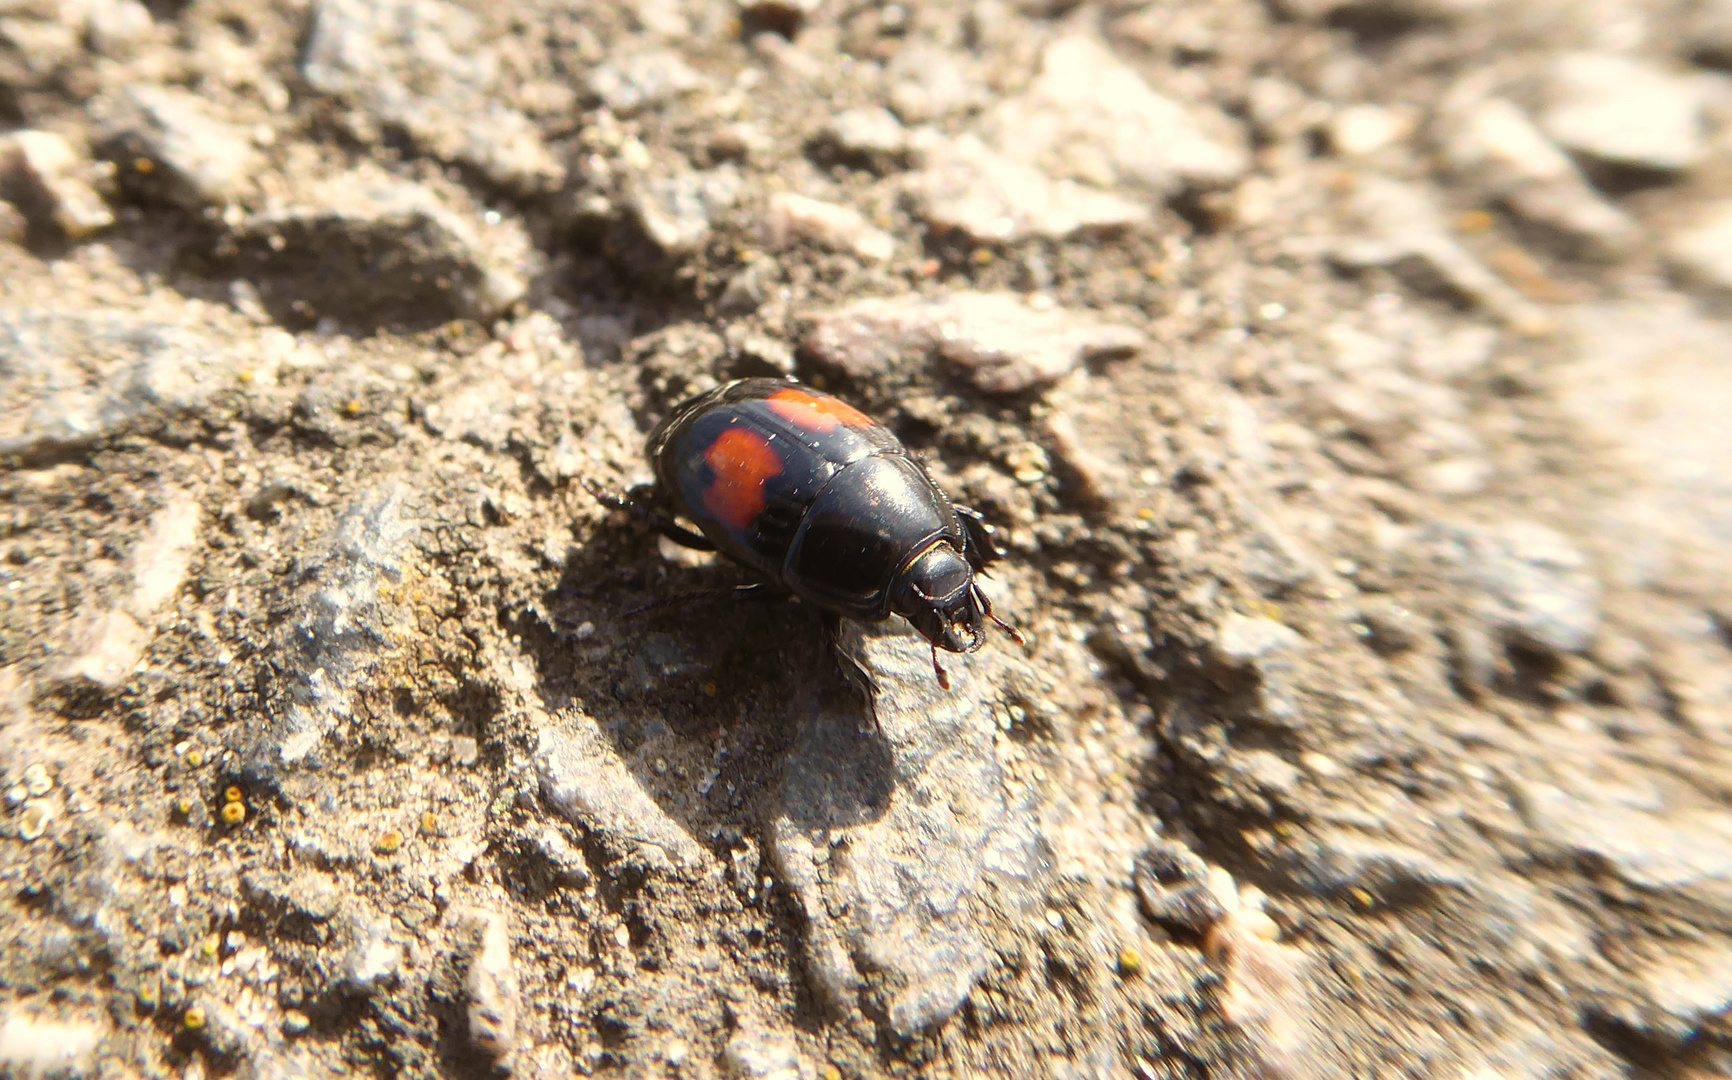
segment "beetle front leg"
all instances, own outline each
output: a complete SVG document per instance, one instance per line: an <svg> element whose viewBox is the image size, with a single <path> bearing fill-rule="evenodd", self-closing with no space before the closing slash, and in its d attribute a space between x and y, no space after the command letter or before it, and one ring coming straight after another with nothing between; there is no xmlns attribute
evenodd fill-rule
<svg viewBox="0 0 1732 1080"><path fill-rule="evenodd" d="M627 512L644 521L662 535L677 544L697 551L716 551L714 543L702 535L680 525L669 515L655 508L655 489L653 485L639 485L623 496L602 489L585 479L582 485L596 500L608 508Z"/></svg>
<svg viewBox="0 0 1732 1080"><path fill-rule="evenodd" d="M977 571L1008 555L1008 551L998 544L996 528L990 524L980 512L965 506L952 506L963 527L967 542L964 554Z"/></svg>

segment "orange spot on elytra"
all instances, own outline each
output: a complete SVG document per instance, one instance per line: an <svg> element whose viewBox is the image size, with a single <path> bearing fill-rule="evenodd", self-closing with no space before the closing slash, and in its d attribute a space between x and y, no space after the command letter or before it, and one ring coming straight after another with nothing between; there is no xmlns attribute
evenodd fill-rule
<svg viewBox="0 0 1732 1080"><path fill-rule="evenodd" d="M737 531L745 531L766 505L764 486L766 481L784 472L780 454L762 436L742 428L730 428L720 434L703 455L714 474L714 479L702 496L705 509L718 520Z"/></svg>
<svg viewBox="0 0 1732 1080"><path fill-rule="evenodd" d="M869 427L874 422L863 413L834 397L816 394L800 389L790 388L775 392L765 401L769 408L778 415L802 428L822 433L833 431L840 425L851 427Z"/></svg>

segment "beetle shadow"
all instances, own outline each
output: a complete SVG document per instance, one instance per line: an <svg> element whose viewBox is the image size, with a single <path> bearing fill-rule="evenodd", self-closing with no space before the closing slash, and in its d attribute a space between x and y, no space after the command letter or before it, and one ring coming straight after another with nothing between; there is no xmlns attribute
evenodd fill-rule
<svg viewBox="0 0 1732 1080"><path fill-rule="evenodd" d="M823 692L809 694L810 704L795 702L800 725L785 760L780 805L775 809L792 827L806 832L827 831L868 824L881 818L888 811L897 773L893 749L873 720L870 707L838 672Z"/></svg>
<svg viewBox="0 0 1732 1080"><path fill-rule="evenodd" d="M719 856L759 830L766 819L799 812L836 827L872 821L888 808L892 756L865 703L842 675L826 643L819 612L799 603L734 601L729 590L749 578L726 563L699 567L669 565L640 547L631 552L606 543L569 551L561 582L542 597L537 653L539 692L551 714L570 709L586 715L640 790L689 838ZM608 852L609 859L629 855L627 842Z"/></svg>

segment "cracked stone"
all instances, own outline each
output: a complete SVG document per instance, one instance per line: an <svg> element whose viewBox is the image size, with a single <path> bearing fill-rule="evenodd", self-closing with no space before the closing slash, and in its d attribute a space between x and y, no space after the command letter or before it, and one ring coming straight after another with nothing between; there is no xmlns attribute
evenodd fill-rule
<svg viewBox="0 0 1732 1080"><path fill-rule="evenodd" d="M411 493L393 483L359 495L326 536L306 539L308 554L297 580L289 584L297 617L278 632L279 678L270 689L272 722L240 732L238 748L246 774L266 782L278 782L286 770L314 761L326 735L352 712L355 691L373 668L400 650L404 639L394 629L415 622L400 598L410 582L419 579L412 550L421 527L411 508Z"/></svg>

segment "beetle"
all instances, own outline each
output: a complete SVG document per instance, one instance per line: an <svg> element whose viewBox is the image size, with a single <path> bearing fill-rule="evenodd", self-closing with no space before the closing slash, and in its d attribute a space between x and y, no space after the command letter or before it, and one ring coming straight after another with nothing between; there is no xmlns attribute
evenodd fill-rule
<svg viewBox="0 0 1732 1080"><path fill-rule="evenodd" d="M983 645L988 621L1020 644L1026 640L1018 630L995 615L976 579L988 564L1005 554L995 543L993 529L976 510L954 505L891 431L839 398L791 379L747 378L727 383L681 403L653 429L645 448L656 480L623 498L590 489L604 504L644 516L663 536L692 549L720 552L763 579L736 591L743 596L777 588L811 603L824 613L832 634L841 617L876 623L899 614L927 639L938 683L951 686L938 652L973 653ZM698 525L696 533L677 522L676 516Z"/></svg>

